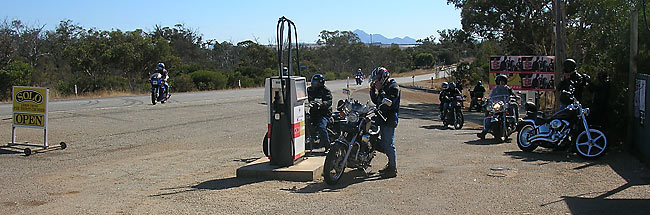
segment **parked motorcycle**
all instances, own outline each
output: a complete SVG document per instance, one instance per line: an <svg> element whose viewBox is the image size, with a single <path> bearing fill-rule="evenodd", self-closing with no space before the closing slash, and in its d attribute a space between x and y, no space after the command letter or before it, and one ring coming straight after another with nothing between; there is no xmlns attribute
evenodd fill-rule
<svg viewBox="0 0 650 215"><path fill-rule="evenodd" d="M330 142L334 140L339 136L341 128L341 124L346 121L344 113L340 111L344 102L340 99L337 108L338 111L332 113L326 128L329 136ZM306 132L305 147L307 149L313 149L317 146L323 145L320 143L321 139L317 131L317 123L311 120L311 115L308 111L305 114L305 134ZM264 155L268 157L268 142L270 137L268 131L267 131L264 137L262 146L263 148ZM312 102L305 104L305 106L311 109L315 104L321 102L317 100Z"/></svg>
<svg viewBox="0 0 650 215"><path fill-rule="evenodd" d="M599 157L603 155L607 149L607 139L604 133L599 130L591 128L588 123L587 118L590 112L589 108L583 108L579 102L573 97L573 104L568 105L565 109L559 111L549 118L542 117L534 104L526 104L527 116L521 120L521 128L518 134L517 141L517 145L522 151L529 152L540 146L548 148L566 149L572 147L576 150L578 155L584 158L591 159Z"/></svg>
<svg viewBox="0 0 650 215"><path fill-rule="evenodd" d="M474 93L474 91L470 91L468 88L468 92L470 93L471 97L470 105L468 109L468 111L477 110L475 111L479 112L484 110L486 105L485 100L483 93Z"/></svg>
<svg viewBox="0 0 650 215"><path fill-rule="evenodd" d="M493 93L489 99L487 105L487 111L485 119L489 121L489 127L485 129L490 133L496 138L503 142L507 141L510 135L516 131L518 119L518 107L516 97L512 96L506 92L504 93L497 93L495 94L493 89Z"/></svg>
<svg viewBox="0 0 650 215"><path fill-rule="evenodd" d="M453 125L454 129L458 130L462 128L464 124L464 116L462 110L463 103L464 101L464 97L459 95L452 98L450 98L450 102L446 103L447 106L444 113L443 114L445 117L443 121L443 126L447 127L449 125Z"/></svg>
<svg viewBox="0 0 650 215"><path fill-rule="evenodd" d="M326 156L323 170L323 174L325 182L330 185L338 183L346 168L355 168L362 169L365 173L377 151L384 152L380 145L380 127L375 124L375 117L380 117L386 119L378 108L361 104L357 101L345 100L345 101L343 111L345 113L347 120L341 127L341 133L338 139L335 140ZM385 98L381 105L390 105L393 103L389 100Z"/></svg>
<svg viewBox="0 0 650 215"><path fill-rule="evenodd" d="M158 102L162 103L164 104L167 100L169 97L169 91L167 85L164 84L164 82L162 74L158 73L154 73L150 75L151 91L151 100L153 105L154 105Z"/></svg>

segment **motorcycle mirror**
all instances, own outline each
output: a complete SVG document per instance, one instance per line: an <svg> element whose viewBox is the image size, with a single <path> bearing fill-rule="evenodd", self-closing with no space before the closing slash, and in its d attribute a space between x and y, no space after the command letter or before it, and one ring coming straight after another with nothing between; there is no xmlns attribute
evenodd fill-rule
<svg viewBox="0 0 650 215"><path fill-rule="evenodd" d="M390 106L392 105L392 101L390 99L386 98L385 97L382 101L382 104L385 105Z"/></svg>

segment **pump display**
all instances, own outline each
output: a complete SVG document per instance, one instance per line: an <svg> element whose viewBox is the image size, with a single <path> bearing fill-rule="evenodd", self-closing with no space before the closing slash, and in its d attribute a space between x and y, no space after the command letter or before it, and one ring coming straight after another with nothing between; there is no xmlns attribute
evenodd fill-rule
<svg viewBox="0 0 650 215"><path fill-rule="evenodd" d="M281 17L278 21L277 28L278 76L267 78L265 81L265 100L268 107L268 127L267 144L265 150L268 154L271 165L280 166L290 166L300 161L305 154L305 101L307 100L306 79L300 76L293 76L292 30L294 30L295 48L297 63L299 66L297 35L295 24L290 20L285 17ZM284 41L284 33L285 23L288 27L288 37ZM283 55L286 51L287 57L284 62ZM285 50L284 45L285 43L289 45ZM300 68L298 65L298 75ZM288 66L284 67L284 63Z"/></svg>

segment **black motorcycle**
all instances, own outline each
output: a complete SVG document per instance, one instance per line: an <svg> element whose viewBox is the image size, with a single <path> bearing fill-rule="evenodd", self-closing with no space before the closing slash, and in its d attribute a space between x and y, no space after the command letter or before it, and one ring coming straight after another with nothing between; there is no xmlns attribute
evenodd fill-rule
<svg viewBox="0 0 650 215"><path fill-rule="evenodd" d="M347 121L341 124L341 134L333 143L326 157L323 170L323 174L325 182L330 185L338 183L346 168L356 168L365 171L370 165L372 160L376 154L376 151L384 152L380 145L380 127L376 125L375 117L380 117L386 119L378 108L361 104L357 101L346 100L342 111L346 114ZM385 98L381 105L386 105L390 106L392 102Z"/></svg>
<svg viewBox="0 0 650 215"><path fill-rule="evenodd" d="M512 96L506 92L506 93L495 94L491 95L488 101L487 108L486 116L485 120L489 120L489 127L485 129L487 129L488 133L491 133L494 137L500 141L504 142L508 140L509 136L516 131L518 119L518 105L515 96Z"/></svg>
<svg viewBox="0 0 650 215"><path fill-rule="evenodd" d="M457 96L452 97L454 98L448 98L449 102L445 103L446 107L444 113L441 115L445 116L443 120L443 126L446 127L449 125L453 125L454 129L458 130L462 128L464 124L464 116L462 110L463 103L464 101L464 97L459 95Z"/></svg>
<svg viewBox="0 0 650 215"><path fill-rule="evenodd" d="M468 111L470 111L474 110L478 112L483 111L485 108L486 104L485 100L484 95L483 93L475 93L474 91L470 91L468 88L468 92L470 93L471 97L470 105L468 109Z"/></svg>
<svg viewBox="0 0 650 215"><path fill-rule="evenodd" d="M573 103L548 118L543 117L535 105L530 103L526 105L527 116L521 120L521 127L517 139L517 145L522 151L529 152L540 146L547 148L566 149L574 148L579 156L589 159L597 158L603 155L607 149L607 139L604 133L599 130L591 128L588 123L587 118L590 112L589 108L583 108L579 102L573 98Z"/></svg>
<svg viewBox="0 0 650 215"><path fill-rule="evenodd" d="M317 131L317 122L312 121L310 112L305 112L305 132L306 136L305 143L305 148L312 150L319 146L328 148L328 146L325 146L320 143L321 139ZM339 110L342 108L344 102L340 99L337 108L338 112L333 112L330 117L326 128L329 136L329 139L332 140L336 139L339 135L341 131L341 124L345 122L346 119L344 113ZM264 155L268 157L268 142L270 137L268 131L267 131L264 137L263 144L262 144ZM317 100L312 102L304 104L311 109L317 103L321 102Z"/></svg>

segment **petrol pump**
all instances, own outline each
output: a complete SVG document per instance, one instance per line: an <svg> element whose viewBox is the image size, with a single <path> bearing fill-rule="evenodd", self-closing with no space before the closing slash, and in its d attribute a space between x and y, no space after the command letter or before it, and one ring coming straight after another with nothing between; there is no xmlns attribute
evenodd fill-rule
<svg viewBox="0 0 650 215"><path fill-rule="evenodd" d="M305 101L307 100L306 79L300 76L293 76L292 49L292 28L296 29L295 24L285 17L281 17L278 22L277 28L278 36L277 40L278 48L278 76L267 78L265 81L265 99L268 106L268 148L270 164L277 166L290 166L302 160L305 153ZM288 67L286 73L283 70L283 53L288 52L286 62ZM289 36L285 42L283 37L285 24L288 24L288 34ZM298 53L297 34L296 32L296 41L295 52ZM285 50L282 45L288 42L288 48Z"/></svg>

